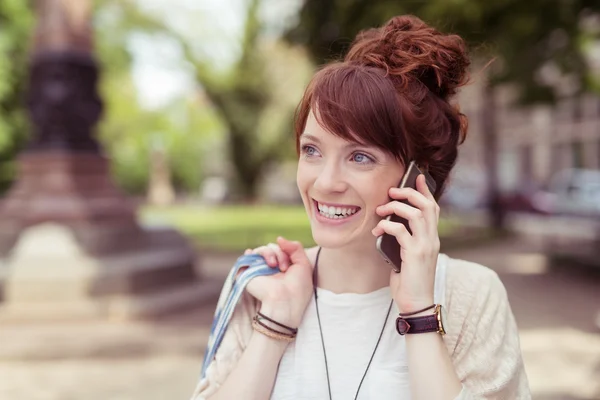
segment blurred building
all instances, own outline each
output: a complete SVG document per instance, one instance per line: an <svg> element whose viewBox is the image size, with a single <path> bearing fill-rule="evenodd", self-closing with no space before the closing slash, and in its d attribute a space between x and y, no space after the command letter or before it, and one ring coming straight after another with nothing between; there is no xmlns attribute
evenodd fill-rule
<svg viewBox="0 0 600 400"><path fill-rule="evenodd" d="M498 94L499 106L497 111L500 188L503 192L510 192L528 185L537 186L544 186L554 174L567 168L580 168L600 170L600 96L588 94L578 98L565 98L553 105L539 105L525 108L514 106L511 88L501 88ZM479 85L475 84L464 89L459 98L462 111L469 117L469 131L467 139L460 149L460 156L454 175L454 180L464 184L467 180L481 183L485 181L485 173L484 152L482 151L481 90Z"/></svg>

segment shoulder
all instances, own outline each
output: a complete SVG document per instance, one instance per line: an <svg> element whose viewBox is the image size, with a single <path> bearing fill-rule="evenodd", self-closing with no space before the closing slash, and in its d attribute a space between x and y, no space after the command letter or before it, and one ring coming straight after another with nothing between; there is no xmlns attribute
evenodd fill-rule
<svg viewBox="0 0 600 400"><path fill-rule="evenodd" d="M495 329L505 325L504 320L511 317L512 313L505 288L497 273L491 269L480 264L459 259L454 259L449 257L446 272L446 294L445 299L447 310L448 343L453 350L460 340L482 333L480 330Z"/></svg>
<svg viewBox="0 0 600 400"><path fill-rule="evenodd" d="M444 324L447 332L444 341L454 364L457 374L474 398L531 399L522 359L517 325L509 303L506 290L498 275L491 269L479 264L463 260L448 258L446 275L446 292L447 318Z"/></svg>
<svg viewBox="0 0 600 400"><path fill-rule="evenodd" d="M483 265L465 260L448 257L446 273L446 280L447 296L461 302L476 297L494 295L505 296L505 289L497 273L491 269Z"/></svg>

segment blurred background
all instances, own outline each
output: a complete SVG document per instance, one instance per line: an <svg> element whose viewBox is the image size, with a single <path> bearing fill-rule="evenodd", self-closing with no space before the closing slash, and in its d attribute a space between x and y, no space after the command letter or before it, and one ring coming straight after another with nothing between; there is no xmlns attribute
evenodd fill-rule
<svg viewBox="0 0 600 400"><path fill-rule="evenodd" d="M292 131L292 114L316 66L342 56L358 30L383 24L394 15L411 13L445 32L459 33L469 44L473 61L472 82L456 99L470 120L469 133L442 201L441 233L443 252L492 267L505 283L519 328L527 372L535 399L600 400L600 3L595 0L526 0L398 1L369 0L0 0L0 398L14 400L57 399L189 399L196 383L217 297L229 268L244 249L274 241L278 234L312 245L310 230L295 184L296 157Z"/></svg>

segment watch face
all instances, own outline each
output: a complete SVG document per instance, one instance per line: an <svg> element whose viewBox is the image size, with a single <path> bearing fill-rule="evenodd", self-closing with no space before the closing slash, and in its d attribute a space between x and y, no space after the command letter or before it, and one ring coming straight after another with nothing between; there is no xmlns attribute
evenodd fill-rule
<svg viewBox="0 0 600 400"><path fill-rule="evenodd" d="M404 335L407 334L411 326L410 325L405 319L399 317L396 321L396 327L397 331L400 335Z"/></svg>

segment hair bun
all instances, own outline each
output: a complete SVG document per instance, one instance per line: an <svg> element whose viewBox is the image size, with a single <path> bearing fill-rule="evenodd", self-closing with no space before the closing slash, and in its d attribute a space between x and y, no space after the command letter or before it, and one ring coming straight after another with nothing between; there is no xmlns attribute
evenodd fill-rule
<svg viewBox="0 0 600 400"><path fill-rule="evenodd" d="M445 100L456 93L457 89L467 83L467 70L470 63L464 41L458 35L447 35L441 33L414 16L398 16L391 19L382 27L363 31L358 34L345 59L347 61L384 69L392 78L396 86L403 88L407 87L412 81L417 80L426 86L429 90Z"/></svg>

